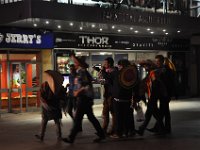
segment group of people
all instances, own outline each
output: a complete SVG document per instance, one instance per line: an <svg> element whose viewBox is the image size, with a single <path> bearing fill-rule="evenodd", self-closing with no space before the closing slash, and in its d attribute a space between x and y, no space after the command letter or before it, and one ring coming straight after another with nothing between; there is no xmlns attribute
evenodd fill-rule
<svg viewBox="0 0 200 150"><path fill-rule="evenodd" d="M93 105L94 92L92 83L94 80L87 69L89 66L82 57L77 57L72 53L71 58L75 64L70 65L70 72L69 79L70 83L68 88L69 90L66 96L66 91L62 85L63 79L62 75L55 71L49 70L45 71L46 79L41 88L42 122L40 133L35 135L36 138L43 141L47 124L49 120L54 120L56 125L57 139L69 143L73 143L77 135L82 129L82 122L84 114L86 114L89 120L95 128L97 137L93 142L100 142L108 136L112 138L118 138L132 136L136 134L142 135L146 129L152 115L155 117L156 121L155 126L148 130L152 132L156 132L162 134L171 133L171 119L170 115L169 104L173 91L174 70L170 66L165 64L165 58L161 55L157 55L155 65L147 63L141 63L148 71L146 78L141 81L138 77L137 72L137 67L135 64L131 64L128 60L124 59L119 60L116 68L114 65L114 60L110 57L106 58L101 69L98 68L99 80L104 86L104 95L102 115L102 126L94 115L92 107ZM138 130L135 129L134 116L134 108L137 102L145 98L145 93L147 93L148 97L147 109L145 113L145 119L141 125L140 125ZM67 138L63 138L61 134L61 127L62 111L69 113L73 120L73 126L69 135ZM120 79L125 70L129 67L133 67L136 72L134 75L134 84L127 87L122 84ZM127 73L127 80L132 79L132 74ZM160 106L157 105L159 99Z"/></svg>

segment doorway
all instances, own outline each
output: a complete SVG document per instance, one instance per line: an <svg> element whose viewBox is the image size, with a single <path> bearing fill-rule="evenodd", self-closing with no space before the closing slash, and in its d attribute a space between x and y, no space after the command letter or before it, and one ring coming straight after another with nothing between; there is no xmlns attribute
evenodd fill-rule
<svg viewBox="0 0 200 150"><path fill-rule="evenodd" d="M29 53L23 52L17 52L11 53L8 52L6 61L0 61L1 76L0 89L1 99L0 103L0 107L1 111L5 111L15 113L38 110L40 108L39 93L39 89L41 82L41 72L42 70L40 61L38 60L39 56L38 52Z"/></svg>

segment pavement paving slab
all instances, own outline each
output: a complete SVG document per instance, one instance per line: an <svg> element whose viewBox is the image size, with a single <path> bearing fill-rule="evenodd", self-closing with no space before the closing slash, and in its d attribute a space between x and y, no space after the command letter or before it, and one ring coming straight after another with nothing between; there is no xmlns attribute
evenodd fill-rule
<svg viewBox="0 0 200 150"><path fill-rule="evenodd" d="M55 129L54 122L50 121L47 126L46 136L43 143L35 139L34 135L38 133L40 129L41 116L40 112L30 112L14 114L10 113L5 113L1 114L0 123L0 150L67 150L111 150L168 150L200 150L200 98L189 98L185 99L175 100L171 101L170 106L172 121L172 133L167 135L155 135L147 131L146 130L144 136L135 135L134 137L125 138L117 139L106 138L106 140L100 143L93 143L92 141L96 138L95 131L93 127L88 120L86 116L84 116L83 125L83 132L78 134L74 144L67 144L63 142L57 142ZM62 123L62 129L63 137L67 137L70 131L73 122L69 116L63 116ZM101 124L102 122L101 113L102 109L102 105L94 105L94 112ZM150 128L154 125L155 121L153 117L148 127ZM135 121L136 129L142 123ZM143 104L143 106L144 112L146 108Z"/></svg>

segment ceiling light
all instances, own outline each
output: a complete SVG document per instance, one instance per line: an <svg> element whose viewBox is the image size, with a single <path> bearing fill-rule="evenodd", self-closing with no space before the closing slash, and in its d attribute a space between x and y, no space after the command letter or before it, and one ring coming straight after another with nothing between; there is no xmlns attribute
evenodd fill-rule
<svg viewBox="0 0 200 150"><path fill-rule="evenodd" d="M154 32L152 31L149 33L154 34Z"/></svg>
<svg viewBox="0 0 200 150"><path fill-rule="evenodd" d="M96 27L95 26L95 24L92 24L92 28Z"/></svg>
<svg viewBox="0 0 200 150"><path fill-rule="evenodd" d="M163 32L166 32L166 29L163 29Z"/></svg>
<svg viewBox="0 0 200 150"><path fill-rule="evenodd" d="M32 25L35 27L37 27L37 24L35 23Z"/></svg>
<svg viewBox="0 0 200 150"><path fill-rule="evenodd" d="M116 30L119 32L121 32L121 29Z"/></svg>
<svg viewBox="0 0 200 150"><path fill-rule="evenodd" d="M73 26L74 24L72 22L68 25Z"/></svg>
<svg viewBox="0 0 200 150"><path fill-rule="evenodd" d="M177 33L180 33L182 31L178 30Z"/></svg>
<svg viewBox="0 0 200 150"><path fill-rule="evenodd" d="M61 27L61 25L59 25L56 27L60 29Z"/></svg>
<svg viewBox="0 0 200 150"><path fill-rule="evenodd" d="M168 35L168 32L164 33L167 35Z"/></svg>
<svg viewBox="0 0 200 150"><path fill-rule="evenodd" d="M83 27L80 27L80 30L83 30Z"/></svg>
<svg viewBox="0 0 200 150"><path fill-rule="evenodd" d="M47 24L49 24L49 21L44 22Z"/></svg>
<svg viewBox="0 0 200 150"><path fill-rule="evenodd" d="M136 30L133 32L137 33L140 31Z"/></svg>
<svg viewBox="0 0 200 150"><path fill-rule="evenodd" d="M102 31L104 29L101 28L98 30Z"/></svg>
<svg viewBox="0 0 200 150"><path fill-rule="evenodd" d="M130 27L130 30L133 30L133 27Z"/></svg>
<svg viewBox="0 0 200 150"><path fill-rule="evenodd" d="M105 52L100 52L100 55L105 55Z"/></svg>
<svg viewBox="0 0 200 150"><path fill-rule="evenodd" d="M147 31L150 31L152 29L148 28L147 27Z"/></svg>
<svg viewBox="0 0 200 150"><path fill-rule="evenodd" d="M113 24L112 29L115 29L115 26Z"/></svg>

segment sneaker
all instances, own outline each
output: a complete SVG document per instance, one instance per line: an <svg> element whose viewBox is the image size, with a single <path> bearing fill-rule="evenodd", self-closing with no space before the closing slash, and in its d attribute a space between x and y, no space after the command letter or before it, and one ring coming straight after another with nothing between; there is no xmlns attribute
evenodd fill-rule
<svg viewBox="0 0 200 150"><path fill-rule="evenodd" d="M43 141L43 137L37 134L34 136L41 141Z"/></svg>
<svg viewBox="0 0 200 150"><path fill-rule="evenodd" d="M68 138L63 138L62 140L63 142L72 144L74 141L72 139Z"/></svg>

